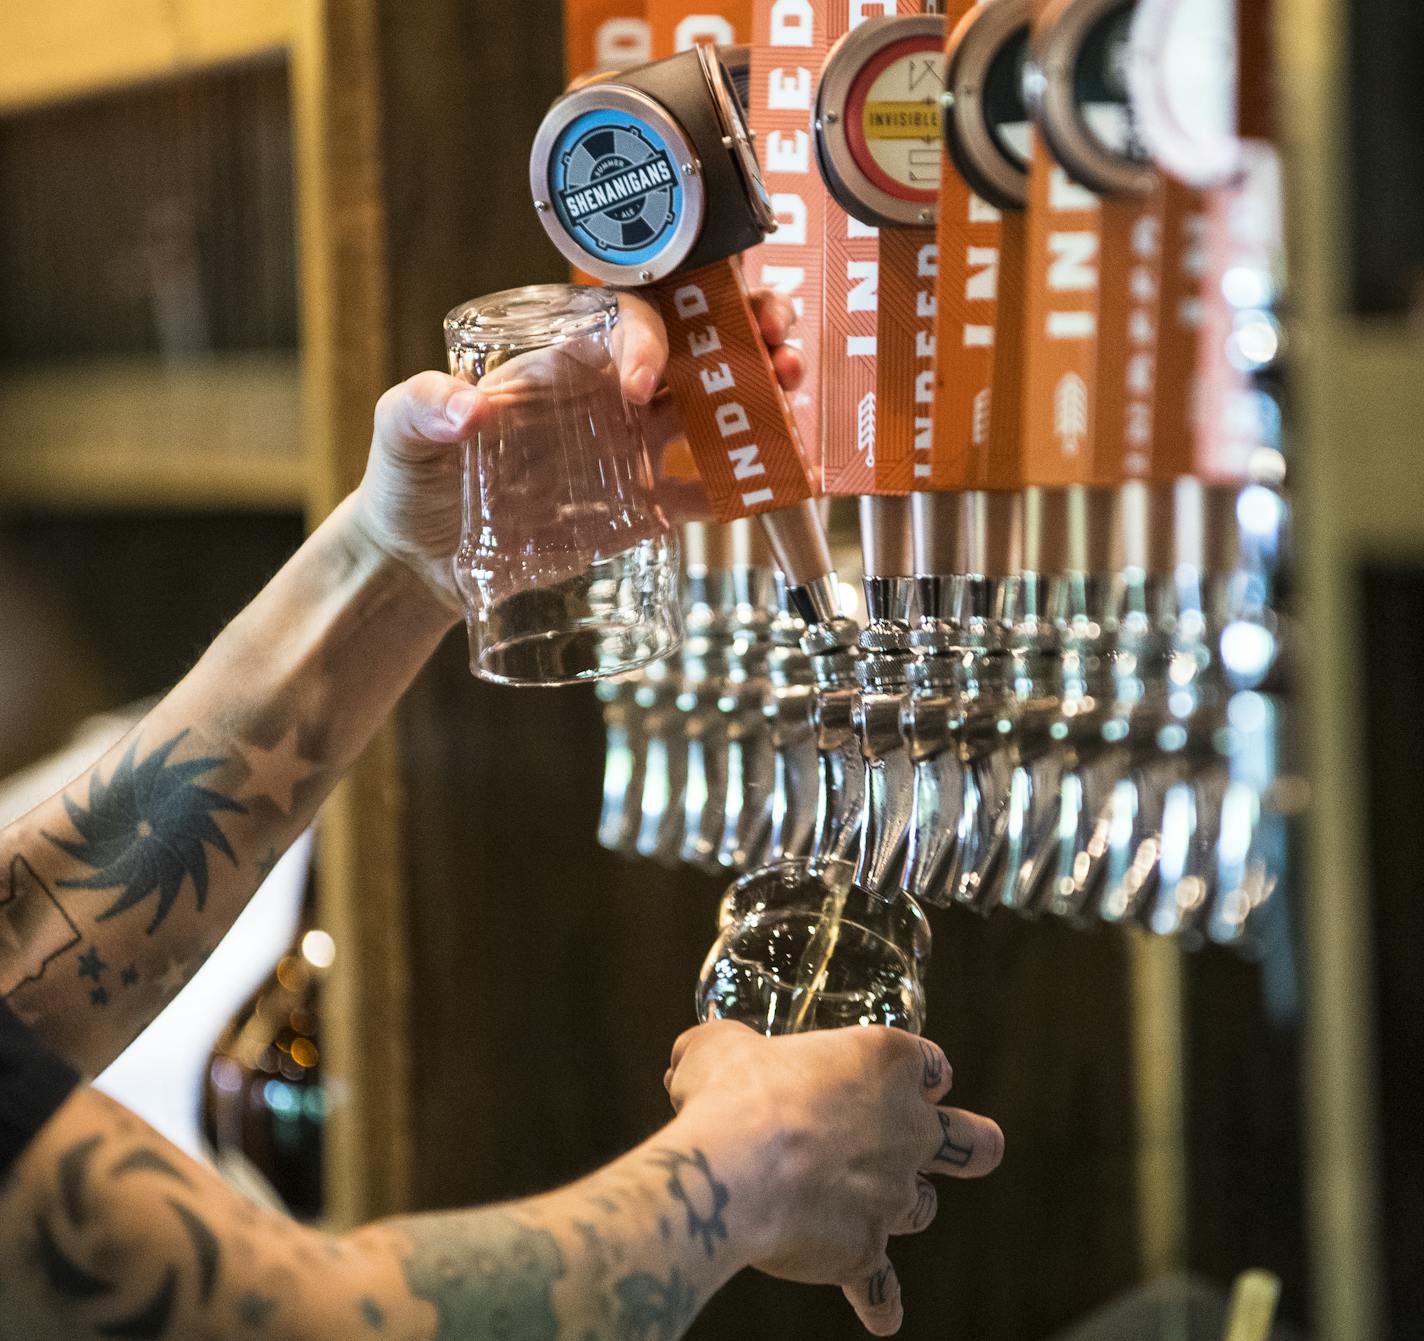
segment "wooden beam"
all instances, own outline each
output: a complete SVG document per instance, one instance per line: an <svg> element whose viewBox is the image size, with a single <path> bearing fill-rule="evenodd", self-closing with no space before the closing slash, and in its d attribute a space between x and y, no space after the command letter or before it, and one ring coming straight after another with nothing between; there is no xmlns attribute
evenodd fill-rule
<svg viewBox="0 0 1424 1341"><path fill-rule="evenodd" d="M391 366L376 0L300 0L300 24L292 51L293 107L308 443L315 464L309 514L315 523L361 479L369 447L373 407L391 379ZM334 1108L325 1155L328 1218L342 1226L409 1208L411 1159L410 980L403 853L404 832L396 728L388 726L325 806L319 827L323 917L338 946L324 1049L343 1100Z"/></svg>
<svg viewBox="0 0 1424 1341"><path fill-rule="evenodd" d="M301 385L297 358L278 354L206 357L164 362L154 357L101 360L77 372L69 365L43 364L0 372L0 506L47 510L60 507L301 509L306 494L306 469L301 456Z"/></svg>
<svg viewBox="0 0 1424 1341"><path fill-rule="evenodd" d="M1377 1147L1380 1131L1370 879L1368 788L1363 782L1366 712L1356 665L1368 636L1358 621L1362 560L1382 551L1424 553L1424 515L1419 511L1418 426L1424 403L1415 332L1382 324L1372 331L1348 312L1348 9L1332 0L1283 0L1276 7L1282 117L1292 152L1288 171L1293 348L1301 352L1291 380L1297 429L1292 469L1299 500L1300 647L1309 649L1309 673L1300 675L1302 709L1307 713L1312 812L1306 831L1304 923L1306 1148L1316 1335L1347 1341L1387 1335Z"/></svg>
<svg viewBox="0 0 1424 1341"><path fill-rule="evenodd" d="M291 45L300 0L110 0L6 0L0 7L0 113L240 60Z"/></svg>

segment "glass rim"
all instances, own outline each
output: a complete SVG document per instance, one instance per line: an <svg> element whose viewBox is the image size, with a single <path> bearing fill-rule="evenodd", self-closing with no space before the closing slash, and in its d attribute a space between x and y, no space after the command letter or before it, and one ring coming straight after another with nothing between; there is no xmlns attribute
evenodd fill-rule
<svg viewBox="0 0 1424 1341"><path fill-rule="evenodd" d="M558 345L599 331L612 332L620 317L618 295L610 289L561 283L552 283L507 289L462 303L445 315L443 326L448 350L501 351L536 350Z"/></svg>

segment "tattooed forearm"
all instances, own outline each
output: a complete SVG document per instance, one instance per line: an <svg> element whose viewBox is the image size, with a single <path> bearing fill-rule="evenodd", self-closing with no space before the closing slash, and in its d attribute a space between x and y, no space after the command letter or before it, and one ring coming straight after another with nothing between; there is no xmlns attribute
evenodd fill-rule
<svg viewBox="0 0 1424 1341"><path fill-rule="evenodd" d="M575 1189L507 1210L405 1222L398 1228L411 1245L404 1271L413 1296L435 1308L439 1320L433 1341L489 1335L520 1341L673 1341L682 1336L708 1295L739 1266L725 1250L731 1194L704 1151L655 1148L631 1156Z"/></svg>
<svg viewBox="0 0 1424 1341"><path fill-rule="evenodd" d="M72 1336L75 1341L176 1341L191 1337L343 1341L397 1337L423 1341L679 1341L709 1296L751 1259L739 1209L745 1181L730 1189L704 1148L666 1139L632 1153L571 1188L503 1207L407 1219L337 1238L295 1224L245 1201L105 1097L81 1086L25 1152L0 1194L0 1335Z"/></svg>

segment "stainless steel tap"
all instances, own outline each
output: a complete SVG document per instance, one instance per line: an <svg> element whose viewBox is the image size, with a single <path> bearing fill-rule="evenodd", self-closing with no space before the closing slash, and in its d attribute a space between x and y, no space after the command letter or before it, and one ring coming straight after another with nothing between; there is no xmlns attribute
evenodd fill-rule
<svg viewBox="0 0 1424 1341"><path fill-rule="evenodd" d="M1215 645L1229 601L1229 569L1234 566L1233 520L1228 507L1215 519L1204 516L1200 487L1186 481L1180 489L1177 527L1181 538L1173 587L1161 596L1172 608L1160 618L1166 645L1143 671L1142 699L1123 720L1128 765L1114 787L1106 820L1107 844L1102 887L1096 898L1100 917L1109 922L1143 919L1158 934L1191 936L1206 914L1215 881L1215 850L1226 761L1220 751L1225 697ZM1209 553L1202 549L1203 526L1213 539Z"/></svg>
<svg viewBox="0 0 1424 1341"><path fill-rule="evenodd" d="M860 853L855 878L858 885L876 895L887 895L895 886L891 883L905 852L914 797L914 768L900 724L910 690L909 668L914 660L908 623L875 618L859 638L860 656L856 664L858 691L854 699L852 715L864 771ZM867 592L880 579L866 579Z"/></svg>
<svg viewBox="0 0 1424 1341"><path fill-rule="evenodd" d="M1036 701L1028 698L1026 687L1040 682L1039 659L1052 666L1057 643L1052 628L1040 614L1038 574L1030 573L1018 577L992 580L977 574L967 577L964 588L964 655L961 661L960 694L964 711L960 735L964 777L956 850L949 871L949 896L958 903L986 913L998 905L1003 885L1016 766L1011 737Z"/></svg>
<svg viewBox="0 0 1424 1341"><path fill-rule="evenodd" d="M860 833L865 775L854 727L854 704L858 686L855 673L858 626L841 615L840 593L833 577L812 586L788 588L788 609L804 623L806 631L801 646L810 661L815 693L813 713L818 770L816 815L810 855L817 860L844 860L852 853Z"/></svg>
<svg viewBox="0 0 1424 1341"><path fill-rule="evenodd" d="M950 606L961 588L948 592L936 579L933 587L921 589L921 609L934 612L911 633L911 643L918 656L907 668L910 691L903 708L901 724L913 770L913 795L901 889L918 901L943 905L953 901L949 896L950 865L955 858L963 809L965 768L960 749L963 713L960 685L963 658L967 655L958 618Z"/></svg>
<svg viewBox="0 0 1424 1341"><path fill-rule="evenodd" d="M806 627L788 608L784 576L776 573L777 613L771 628L767 665L769 686L763 707L773 751L773 780L765 858L772 863L809 855L815 831L820 781L815 718L815 679L810 660L800 646Z"/></svg>
<svg viewBox="0 0 1424 1341"><path fill-rule="evenodd" d="M686 739L686 775L682 799L683 821L679 859L707 870L721 870L719 858L724 830L727 789L728 734L723 702L727 687L728 657L736 599L730 570L689 566L685 578L687 594L686 634L682 655L682 680L678 703Z"/></svg>
<svg viewBox="0 0 1424 1341"><path fill-rule="evenodd" d="M606 849L630 856L635 854L640 815L645 763L644 711L635 700L641 672L636 673L598 682L596 692L603 707L606 743L602 804L598 830L598 843Z"/></svg>
<svg viewBox="0 0 1424 1341"><path fill-rule="evenodd" d="M743 869L760 864L766 852L771 823L771 807L775 776L775 753L765 713L765 703L770 690L769 665L774 579L771 569L741 564L733 570L734 615L731 623L725 691L720 702L726 725L727 757L722 839L716 856L723 867Z"/></svg>
<svg viewBox="0 0 1424 1341"><path fill-rule="evenodd" d="M639 855L666 865L677 864L683 834L687 757L687 737L678 701L683 687L679 658L652 664L646 668L636 691L636 700L645 710L643 728L646 742L644 750L644 774L636 848Z"/></svg>
<svg viewBox="0 0 1424 1341"><path fill-rule="evenodd" d="M914 658L909 635L915 592L912 512L909 498L872 496L859 500L867 619L859 638L855 668L857 691L852 702L851 725L857 739L863 776L861 786L860 845L855 875L856 883L876 896L890 896L898 889L893 880L904 854L913 799L913 767L899 723L909 692L908 667Z"/></svg>

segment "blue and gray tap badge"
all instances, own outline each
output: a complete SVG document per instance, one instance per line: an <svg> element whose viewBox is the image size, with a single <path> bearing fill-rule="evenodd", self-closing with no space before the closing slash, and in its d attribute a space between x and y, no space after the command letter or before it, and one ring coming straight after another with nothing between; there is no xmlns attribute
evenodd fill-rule
<svg viewBox="0 0 1424 1341"><path fill-rule="evenodd" d="M643 121L626 113L598 109L579 116L566 128L555 146L551 174L555 210L564 227L588 252L604 263L634 266L648 263L658 256L676 232L685 200L679 174L663 139Z"/></svg>

